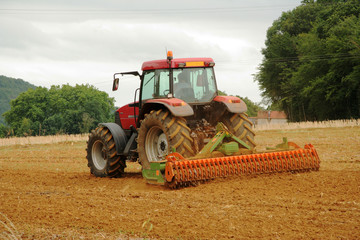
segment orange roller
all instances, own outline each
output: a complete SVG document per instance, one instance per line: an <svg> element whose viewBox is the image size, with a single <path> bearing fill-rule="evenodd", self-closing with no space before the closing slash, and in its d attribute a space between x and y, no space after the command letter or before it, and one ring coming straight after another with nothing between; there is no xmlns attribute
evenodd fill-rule
<svg viewBox="0 0 360 240"><path fill-rule="evenodd" d="M198 181L213 179L217 177L225 177L235 175L270 173L291 171L289 172L318 170L320 166L320 160L315 149L311 144L308 144L302 149L297 146L295 150L273 152L269 152L243 155L201 159L189 160L185 159L179 154L170 154L167 158L165 170L165 176L168 186L175 188L186 186L191 183Z"/></svg>

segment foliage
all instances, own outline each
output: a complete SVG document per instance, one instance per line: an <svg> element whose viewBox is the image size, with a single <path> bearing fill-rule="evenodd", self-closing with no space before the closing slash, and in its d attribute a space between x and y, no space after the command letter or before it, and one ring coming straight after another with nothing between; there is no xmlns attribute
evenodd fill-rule
<svg viewBox="0 0 360 240"><path fill-rule="evenodd" d="M241 98L245 103L247 106L247 110L246 114L247 113L249 117L256 117L259 110L260 111L264 109L258 104L253 102L247 97L241 97L237 95L237 97Z"/></svg>
<svg viewBox="0 0 360 240"><path fill-rule="evenodd" d="M61 133L71 134L86 133L91 129L96 127L98 123L102 122L113 121L111 119L114 106L114 99L109 97L107 93L98 90L92 86L86 85L77 85L73 87L69 85L63 85L62 87L58 86L53 86L49 89L43 87L39 87L35 89L31 89L19 95L16 99L11 101L11 110L7 111L4 115L6 121L14 131L16 136L43 135L51 135Z"/></svg>
<svg viewBox="0 0 360 240"><path fill-rule="evenodd" d="M218 90L217 93L219 96L227 96L226 92L224 90L224 92L220 90Z"/></svg>
<svg viewBox="0 0 360 240"><path fill-rule="evenodd" d="M11 100L16 98L19 94L31 88L35 89L37 87L33 85L20 79L11 78L4 76L0 75L0 125L5 123L5 121L3 117L2 118L2 114L10 109L10 102Z"/></svg>
<svg viewBox="0 0 360 240"><path fill-rule="evenodd" d="M12 129L10 127L3 124L0 124L0 138L8 137L14 135Z"/></svg>
<svg viewBox="0 0 360 240"><path fill-rule="evenodd" d="M258 104L253 102L247 97L241 97L237 95L235 96L240 98L244 101L247 106L247 113L249 117L256 117L258 111L263 110L261 106ZM223 96L227 96L226 92L219 90L218 91L218 95Z"/></svg>
<svg viewBox="0 0 360 240"><path fill-rule="evenodd" d="M260 85L263 97L283 109L292 121L355 118L360 117L360 8L360 0L335 1L329 0L304 0L302 4L293 10L282 14L267 31L266 47L262 51L264 58L256 78Z"/></svg>

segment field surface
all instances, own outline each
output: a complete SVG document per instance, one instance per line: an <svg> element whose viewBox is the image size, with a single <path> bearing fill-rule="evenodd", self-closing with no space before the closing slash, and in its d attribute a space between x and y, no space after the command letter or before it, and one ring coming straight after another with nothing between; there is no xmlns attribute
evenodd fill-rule
<svg viewBox="0 0 360 240"><path fill-rule="evenodd" d="M125 177L116 179L96 178L90 175L85 157L86 141L70 141L59 143L0 146L0 237L15 237L25 239L127 239L138 238L161 239L359 239L360 233L360 126L329 128L257 131L256 140L260 149L281 142L283 136L303 147L305 143L312 143L317 150L321 160L320 171L293 174L289 173L251 176L239 176L209 181L196 187L190 187L177 190L169 190L161 186L148 185L142 177L139 164L129 163Z"/></svg>

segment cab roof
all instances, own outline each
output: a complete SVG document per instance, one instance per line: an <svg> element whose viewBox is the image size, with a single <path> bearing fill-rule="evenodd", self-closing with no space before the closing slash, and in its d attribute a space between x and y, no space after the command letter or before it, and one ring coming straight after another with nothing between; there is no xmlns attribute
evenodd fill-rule
<svg viewBox="0 0 360 240"><path fill-rule="evenodd" d="M211 67L215 64L212 58L177 58L171 60L171 68L196 67ZM149 70L162 69L169 68L169 64L167 59L164 59L160 60L156 60L144 62L142 65L142 70Z"/></svg>

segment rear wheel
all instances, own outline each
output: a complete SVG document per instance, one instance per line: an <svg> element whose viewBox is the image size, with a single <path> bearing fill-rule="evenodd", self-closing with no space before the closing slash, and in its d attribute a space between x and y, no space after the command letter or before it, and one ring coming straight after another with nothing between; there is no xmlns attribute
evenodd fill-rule
<svg viewBox="0 0 360 240"><path fill-rule="evenodd" d="M246 143L253 149L257 146L254 140L255 134L253 130L252 129L252 123L248 118L247 114L245 113L234 113L226 112L222 118L222 120L221 120L230 131L232 133L238 138Z"/></svg>
<svg viewBox="0 0 360 240"><path fill-rule="evenodd" d="M164 160L166 156L174 150L175 151L181 154L185 157L190 157L195 155L192 146L193 140L190 136L190 128L186 126L186 121L184 118L172 116L169 111L161 109L157 111L152 111L148 114L146 114L145 118L141 123L138 133L138 151L141 164L144 169L150 169L150 162L156 162Z"/></svg>
<svg viewBox="0 0 360 240"><path fill-rule="evenodd" d="M87 147L87 154L88 166L90 169L90 173L98 177L120 177L124 173L124 169L126 166L125 157L117 155L116 147L115 146L115 142L111 133L108 128L101 126L94 130L90 133Z"/></svg>

